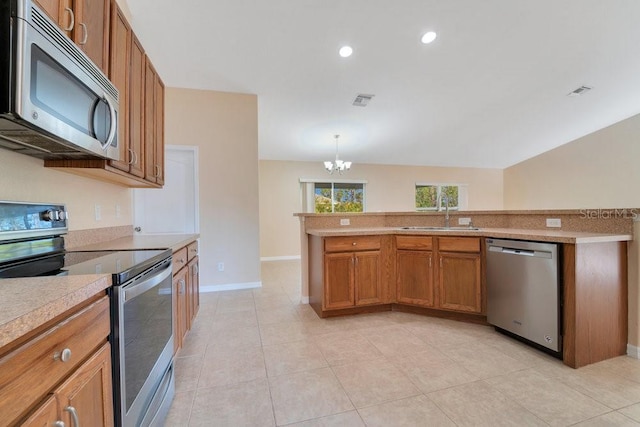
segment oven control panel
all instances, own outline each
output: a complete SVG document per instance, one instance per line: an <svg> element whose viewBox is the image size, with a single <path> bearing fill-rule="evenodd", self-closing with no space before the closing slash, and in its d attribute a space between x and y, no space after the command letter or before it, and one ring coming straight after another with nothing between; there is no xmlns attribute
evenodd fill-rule
<svg viewBox="0 0 640 427"><path fill-rule="evenodd" d="M0 241L46 236L60 235L66 233L68 226L67 224L68 216L65 205L61 204L45 204L22 202L16 202L0 201Z"/></svg>

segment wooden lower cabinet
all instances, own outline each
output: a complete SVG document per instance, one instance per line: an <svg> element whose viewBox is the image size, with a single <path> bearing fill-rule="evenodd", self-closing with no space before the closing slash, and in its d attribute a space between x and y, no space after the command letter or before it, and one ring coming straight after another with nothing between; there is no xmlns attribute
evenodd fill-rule
<svg viewBox="0 0 640 427"><path fill-rule="evenodd" d="M327 254L325 258L325 273L326 283L325 288L324 309L335 309L352 307L362 305L377 304L382 302L382 293L380 275L380 255L379 251Z"/></svg>
<svg viewBox="0 0 640 427"><path fill-rule="evenodd" d="M54 324L13 348L7 347L0 349L0 403L1 425L55 426L58 421L68 426L79 425L71 419L76 417L80 425L97 426L112 426L114 422L112 393L111 352L108 340L110 329L110 313L108 296L100 294L69 310L68 314Z"/></svg>
<svg viewBox="0 0 640 427"><path fill-rule="evenodd" d="M397 275L397 302L427 307L433 307L435 299L433 280L434 273L433 266L433 253L430 251L418 251L398 250L396 255Z"/></svg>
<svg viewBox="0 0 640 427"><path fill-rule="evenodd" d="M173 314L174 355L182 346L184 341L184 337L191 328L199 308L199 268L198 247L198 240L173 252Z"/></svg>
<svg viewBox="0 0 640 427"><path fill-rule="evenodd" d="M187 291L188 270L186 268L182 268L173 278L173 285L174 311L174 353L182 347L183 340L188 330L187 297L186 293Z"/></svg>
<svg viewBox="0 0 640 427"><path fill-rule="evenodd" d="M439 253L439 308L476 313L481 313L482 309L481 258L479 253Z"/></svg>

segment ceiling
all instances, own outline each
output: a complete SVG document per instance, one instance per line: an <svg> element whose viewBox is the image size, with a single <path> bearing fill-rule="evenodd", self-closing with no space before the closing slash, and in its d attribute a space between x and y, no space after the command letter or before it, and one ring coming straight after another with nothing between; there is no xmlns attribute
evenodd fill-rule
<svg viewBox="0 0 640 427"><path fill-rule="evenodd" d="M504 168L626 118L640 112L640 0L547 0L525 1L501 0L238 0L127 0L134 28L167 86L258 94L259 159L316 161L331 160L335 154L334 134L340 134L340 158L358 163ZM356 107L351 104L358 93L376 95L367 107ZM428 46L419 42L423 32L436 31L439 37ZM340 58L337 50L346 43L355 49L351 58ZM566 95L582 85L594 88L582 96L570 97Z"/></svg>

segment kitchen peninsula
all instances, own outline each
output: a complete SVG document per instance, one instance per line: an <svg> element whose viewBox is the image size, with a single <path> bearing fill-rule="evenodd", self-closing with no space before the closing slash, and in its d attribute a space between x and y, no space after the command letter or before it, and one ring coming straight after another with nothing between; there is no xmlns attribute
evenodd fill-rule
<svg viewBox="0 0 640 427"><path fill-rule="evenodd" d="M474 211L453 213L451 224L458 224L458 218L472 218L473 228L456 227L444 228L443 214L416 212L405 213L327 214L299 214L301 229L303 295L308 295L309 303L321 317L384 310L400 310L475 322L486 322L485 238L493 238L554 242L560 245L561 257L563 361L575 368L626 353L627 337L627 243L633 237L633 219L631 215L620 215L604 218L591 218L582 211L536 211L530 212L508 211ZM562 229L546 229L546 220L550 217L560 219Z"/></svg>

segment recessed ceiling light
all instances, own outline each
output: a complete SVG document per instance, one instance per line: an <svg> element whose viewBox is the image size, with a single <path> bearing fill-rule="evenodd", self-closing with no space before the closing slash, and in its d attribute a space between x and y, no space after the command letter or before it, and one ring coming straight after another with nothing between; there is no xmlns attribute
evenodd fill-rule
<svg viewBox="0 0 640 427"><path fill-rule="evenodd" d="M421 41L424 44L428 44L432 42L436 39L437 35L435 32L431 31L429 31L422 36Z"/></svg>
<svg viewBox="0 0 640 427"><path fill-rule="evenodd" d="M353 51L353 49L349 46L344 46L339 49L339 55L344 58L346 58L352 55Z"/></svg>

